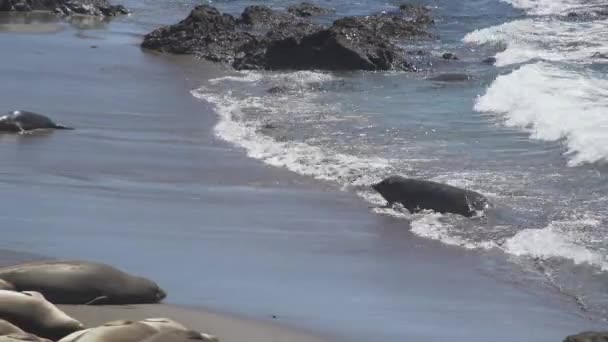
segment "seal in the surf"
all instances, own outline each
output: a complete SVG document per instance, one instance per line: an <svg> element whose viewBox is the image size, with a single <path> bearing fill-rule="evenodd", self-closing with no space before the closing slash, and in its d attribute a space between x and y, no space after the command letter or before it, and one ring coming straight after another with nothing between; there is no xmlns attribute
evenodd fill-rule
<svg viewBox="0 0 608 342"><path fill-rule="evenodd" d="M55 340L71 333L82 329L83 325L75 319L69 316L54 305L46 300L44 296L37 292L19 292L4 290L0 290L0 318L7 321L25 331L34 334L38 336Z"/></svg>
<svg viewBox="0 0 608 342"><path fill-rule="evenodd" d="M424 180L414 179L410 179L399 176L391 176L376 184L372 185L372 188L381 194L383 198L387 200L389 207L395 203L400 203L408 210L413 213L423 210L432 210L441 213L453 213L462 215L466 217L471 217L475 215L477 211L483 211L488 205L488 201L484 196L476 192L455 187L450 185Z"/></svg>
<svg viewBox="0 0 608 342"><path fill-rule="evenodd" d="M18 291L37 291L41 293L50 301L56 304L136 304L155 303L160 301L166 297L166 293L154 282L145 278L128 274L111 266L99 263L80 261L49 261L45 262L33 262L0 268L0 278L14 285Z"/></svg>
<svg viewBox="0 0 608 342"><path fill-rule="evenodd" d="M58 124L53 121L49 118L43 115L27 111L16 110L7 114L0 116L0 132L22 133L39 129L73 129L73 128Z"/></svg>

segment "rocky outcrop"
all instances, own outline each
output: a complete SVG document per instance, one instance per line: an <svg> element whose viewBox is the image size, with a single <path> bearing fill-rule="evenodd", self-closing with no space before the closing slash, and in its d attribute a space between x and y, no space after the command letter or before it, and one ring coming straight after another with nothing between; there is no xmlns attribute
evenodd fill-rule
<svg viewBox="0 0 608 342"><path fill-rule="evenodd" d="M608 342L608 332L583 332L578 334L569 336L565 338L563 342Z"/></svg>
<svg viewBox="0 0 608 342"><path fill-rule="evenodd" d="M77 14L79 15L104 16L108 17L130 13L123 5L111 5L105 0L0 0L0 11L17 11L21 12L38 11L50 11L58 14L67 15Z"/></svg>
<svg viewBox="0 0 608 342"><path fill-rule="evenodd" d="M406 53L395 44L393 40L415 39L432 37L424 28L433 23L429 10L423 7L411 5L403 6L396 13L384 13L361 17L347 17L337 20L330 27L324 27L302 18L321 12L309 4L304 3L290 8L287 13L264 6L248 6L239 18L235 18L208 5L197 6L187 18L174 25L163 27L146 35L142 44L143 48L178 54L192 54L208 60L226 63L237 69L298 70L316 69L329 70L415 70L406 59Z"/></svg>
<svg viewBox="0 0 608 342"><path fill-rule="evenodd" d="M326 15L333 13L333 10L325 8L306 2L302 2L302 3L290 6L287 8L287 12L299 17L308 17Z"/></svg>

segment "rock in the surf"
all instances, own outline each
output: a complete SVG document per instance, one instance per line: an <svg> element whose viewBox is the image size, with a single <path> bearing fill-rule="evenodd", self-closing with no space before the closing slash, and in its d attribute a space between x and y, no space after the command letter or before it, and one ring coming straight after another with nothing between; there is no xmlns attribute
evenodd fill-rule
<svg viewBox="0 0 608 342"><path fill-rule="evenodd" d="M293 14L273 9L267 6L261 5L253 5L245 8L238 23L243 26L253 28L273 28L286 22L289 22L301 20L293 15Z"/></svg>
<svg viewBox="0 0 608 342"><path fill-rule="evenodd" d="M0 290L0 318L7 321L28 333L31 333L41 337L52 339L58 339L73 332L83 329L83 325L75 319L69 316L47 300L43 295L37 292L20 292Z"/></svg>
<svg viewBox="0 0 608 342"><path fill-rule="evenodd" d="M311 3L307 2L303 2L298 4L289 6L287 9L288 12L299 17L308 17L326 15L333 13L333 10L327 8L321 7Z"/></svg>
<svg viewBox="0 0 608 342"><path fill-rule="evenodd" d="M563 342L608 342L608 331L603 332L584 332L566 337Z"/></svg>
<svg viewBox="0 0 608 342"><path fill-rule="evenodd" d="M445 74L441 74L434 76L430 77L429 80L439 82L462 82L470 80L473 78L471 75L462 73L443 73Z"/></svg>
<svg viewBox="0 0 608 342"><path fill-rule="evenodd" d="M442 55L442 59L447 60L459 60L459 59L455 54L451 53L445 53Z"/></svg>
<svg viewBox="0 0 608 342"><path fill-rule="evenodd" d="M45 262L35 262L0 268L0 278L9 281L20 291L37 291L43 294L50 301L57 304L129 304L156 303L165 298L166 294L156 283L145 278L128 274L111 266L99 263L80 261L49 261Z"/></svg>
<svg viewBox="0 0 608 342"><path fill-rule="evenodd" d="M60 14L67 15L74 15L72 14L95 16L105 16L107 17L130 13L123 5L110 5L107 0L47 0L43 1L35 0L0 0L0 11L16 11L20 12L41 11L49 11Z"/></svg>
<svg viewBox="0 0 608 342"><path fill-rule="evenodd" d="M489 202L484 196L476 192L459 188L449 185L425 180L413 179L397 176L391 176L376 184L371 187L383 196L390 206L396 203L400 203L408 210L413 213L423 210L432 210L441 213L451 213L458 214L468 217L474 216L477 212L482 211L487 208Z"/></svg>
<svg viewBox="0 0 608 342"><path fill-rule="evenodd" d="M414 70L413 66L405 59L405 52L392 41L396 40L425 38L432 37L425 29L432 21L428 15L428 10L413 5L404 7L394 13L383 13L361 17L348 17L337 20L329 27L323 27L286 12L277 11L264 6L249 6L238 20L228 14L222 14L216 9L206 4L195 8L188 17L177 24L160 28L146 35L142 44L143 48L178 54L192 54L208 60L230 64L236 69L301 70L317 69L328 70Z"/></svg>

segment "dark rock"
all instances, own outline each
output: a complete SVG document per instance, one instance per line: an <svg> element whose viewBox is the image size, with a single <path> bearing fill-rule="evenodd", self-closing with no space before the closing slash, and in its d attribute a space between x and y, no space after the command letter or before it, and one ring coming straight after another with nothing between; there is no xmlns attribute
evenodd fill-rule
<svg viewBox="0 0 608 342"><path fill-rule="evenodd" d="M299 19L292 14L272 9L266 6L256 5L246 7L240 18L239 23L243 25L255 28L270 28L277 27L278 25L292 21L298 21Z"/></svg>
<svg viewBox="0 0 608 342"><path fill-rule="evenodd" d="M284 86L275 86L268 89L267 88L267 93L272 94L283 94L288 92L288 88ZM274 127L265 127L267 126L269 125L272 126L272 124L267 124L263 127L269 128L273 128Z"/></svg>
<svg viewBox="0 0 608 342"><path fill-rule="evenodd" d="M460 73L447 73L443 74L439 74L428 79L432 81L445 82L461 82L470 80L473 78L471 75Z"/></svg>
<svg viewBox="0 0 608 342"><path fill-rule="evenodd" d="M608 332L583 332L578 334L569 336L564 339L564 342L608 342Z"/></svg>
<svg viewBox="0 0 608 342"><path fill-rule="evenodd" d="M444 53L442 56L443 59L446 60L458 60L459 58L455 55L452 53Z"/></svg>
<svg viewBox="0 0 608 342"><path fill-rule="evenodd" d="M434 20L431 15L431 11L428 7L412 4L402 4L399 8L401 14L403 18L414 23L418 25L424 25L428 26L433 24Z"/></svg>
<svg viewBox="0 0 608 342"><path fill-rule="evenodd" d="M494 57L488 57L482 60L483 65L484 64L494 65L496 63L497 59Z"/></svg>
<svg viewBox="0 0 608 342"><path fill-rule="evenodd" d="M325 8L306 2L301 3L296 5L289 6L286 11L298 17L306 17L326 15L333 13L333 10Z"/></svg>
<svg viewBox="0 0 608 342"><path fill-rule="evenodd" d="M595 58L604 59L608 59L608 54L600 53L601 52L597 52L595 53L590 57Z"/></svg>
<svg viewBox="0 0 608 342"><path fill-rule="evenodd" d="M0 0L0 11L50 11L58 14L67 15L74 15L72 14L95 16L104 16L109 17L130 13L123 5L110 5L107 0L47 0L43 1L35 0Z"/></svg>
<svg viewBox="0 0 608 342"><path fill-rule="evenodd" d="M201 5L192 10L189 16L177 24L160 28L146 35L142 43L143 48L178 54L193 54L212 61L228 63L232 62L236 53L243 45L250 44L257 39L249 33L236 31L237 21L230 15L222 14L216 9L208 5Z"/></svg>
<svg viewBox="0 0 608 342"><path fill-rule="evenodd" d="M389 41L383 36L378 34L374 27L365 24L365 19L352 17L347 17L336 21L330 28L320 30L304 36L291 36L278 40L274 40L268 45L264 61L264 68L272 70L289 69L354 70L388 70L392 69L413 70L412 66L403 58L404 51Z"/></svg>
<svg viewBox="0 0 608 342"><path fill-rule="evenodd" d="M347 17L335 21L331 27L326 28L286 12L277 11L265 6L248 6L239 19L221 13L216 9L206 4L194 9L188 17L177 24L158 29L145 36L142 46L144 48L179 54L194 54L206 59L231 64L235 69L302 70L314 69L329 70L415 70L404 58L405 52L393 43L392 39L406 39L432 36L423 29L432 21L422 16L428 16L429 11L418 6L410 5L396 13L390 14L384 13L363 17Z"/></svg>

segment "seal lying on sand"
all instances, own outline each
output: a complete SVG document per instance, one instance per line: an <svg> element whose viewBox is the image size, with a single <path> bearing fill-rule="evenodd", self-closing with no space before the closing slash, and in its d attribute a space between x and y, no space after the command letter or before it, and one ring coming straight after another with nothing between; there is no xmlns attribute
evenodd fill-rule
<svg viewBox="0 0 608 342"><path fill-rule="evenodd" d="M0 290L0 318L5 320L25 331L41 337L52 339L58 339L73 332L83 329L83 325L78 321L69 316L54 305L46 300L44 296L37 292L20 292Z"/></svg>
<svg viewBox="0 0 608 342"><path fill-rule="evenodd" d="M115 341L130 342L137 342L145 339L158 333L158 331L152 327L143 323L125 320L119 320L106 323L101 326L80 331L78 331L62 338L59 342L111 342Z"/></svg>
<svg viewBox="0 0 608 342"><path fill-rule="evenodd" d="M157 334L149 337L141 342L183 342L192 341L215 342L220 341L214 336L206 334L202 334L196 331L190 330L182 331L184 330L176 330L172 331L168 331Z"/></svg>
<svg viewBox="0 0 608 342"><path fill-rule="evenodd" d="M15 289L14 285L10 284L10 283L5 281L1 279L0 280L0 290L15 290Z"/></svg>
<svg viewBox="0 0 608 342"><path fill-rule="evenodd" d="M391 176L376 184L372 185L372 188L381 194L388 202L389 206L395 203L400 203L412 213L422 210L432 210L442 213L453 213L462 215L468 217L475 215L476 211L484 210L488 205L487 199L481 194L468 190L461 189L453 186L424 180L410 179L399 176Z"/></svg>
<svg viewBox="0 0 608 342"><path fill-rule="evenodd" d="M13 333L15 334L1 335L0 338L0 342L52 342L51 340L47 339L41 338L35 335L26 333Z"/></svg>
<svg viewBox="0 0 608 342"><path fill-rule="evenodd" d="M27 111L21 111L17 110L2 116L0 116L0 131L5 132L22 133L28 131L39 129L74 129L72 128L57 124L47 117L43 115Z"/></svg>
<svg viewBox="0 0 608 342"><path fill-rule="evenodd" d="M127 342L137 342L150 340L160 342L196 340L210 342L216 342L219 340L214 336L190 330L178 322L165 318L149 318L139 321L119 320L106 323L101 326L75 332L59 340L59 342L112 342L116 341Z"/></svg>
<svg viewBox="0 0 608 342"><path fill-rule="evenodd" d="M2 319L0 319L0 335L18 334L25 333L22 329L7 321Z"/></svg>
<svg viewBox="0 0 608 342"><path fill-rule="evenodd" d="M50 261L46 262L35 262L0 268L0 278L11 283L20 291L39 291L50 301L56 304L134 304L155 303L160 301L166 297L166 293L155 283L145 278L133 276L108 265L98 263L79 261Z"/></svg>

